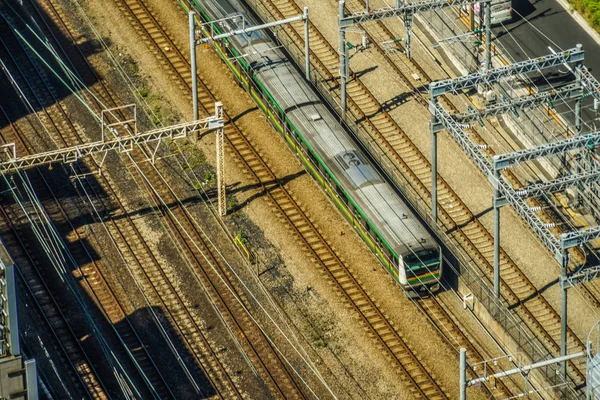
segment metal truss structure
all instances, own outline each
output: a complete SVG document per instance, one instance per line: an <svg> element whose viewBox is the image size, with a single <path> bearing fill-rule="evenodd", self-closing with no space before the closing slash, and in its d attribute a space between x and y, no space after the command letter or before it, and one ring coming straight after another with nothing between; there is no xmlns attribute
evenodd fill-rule
<svg viewBox="0 0 600 400"><path fill-rule="evenodd" d="M285 24L303 21L304 23L305 55L305 77L310 82L310 53L309 30L308 7L304 7L303 14L282 20L272 22L254 26L245 26L245 19L239 14L216 21L209 22L199 26L203 29L196 30L195 12L190 11L188 15L189 23L190 50L191 58L192 82L194 119L198 119L197 104L197 76L196 53L196 46L201 44L212 43L217 40L224 39L235 36L249 34L253 32L264 30ZM229 30L229 32L213 35L212 25L219 21L221 30L223 29L223 23L228 20L236 24L238 20L242 20L242 28ZM202 27L209 24L211 27L210 32Z"/></svg>
<svg viewBox="0 0 600 400"><path fill-rule="evenodd" d="M555 53L532 59L526 60L490 70L475 73L456 78L437 81L430 84L429 90L432 97L436 97L448 93L457 93L462 90L482 85L489 85L501 79L517 75L530 73L564 64L584 62L584 52L580 44L577 47L557 53Z"/></svg>
<svg viewBox="0 0 600 400"><path fill-rule="evenodd" d="M540 194L542 189L557 190L582 182L591 182L598 178L598 173L585 173L573 175L550 182L517 190L501 176L501 170L514 164L582 148L586 146L595 146L600 140L600 133L575 137L570 139L512 153L492 156L491 162L480 146L472 141L465 129L470 127L456 116L451 116L439 103L436 97L449 92L457 93L461 90L484 84L489 86L501 79L569 63L575 63L577 72L582 66L584 54L581 44L572 49L520 62L483 72L479 72L456 78L430 83L430 110L432 117L430 126L432 135L432 212L434 220L437 220L437 133L442 127L448 130L463 149L488 177L494 188L493 200L494 220L494 293L500 298L500 207L508 203L530 226L542 241L558 259L562 250L559 242L549 228L524 201L524 197ZM574 86L565 89L565 97L578 92ZM507 105L499 108L508 111L511 107ZM469 118L468 114L464 114L460 117ZM549 92L545 97L553 97ZM528 104L527 100L518 104Z"/></svg>
<svg viewBox="0 0 600 400"><path fill-rule="evenodd" d="M581 86L577 84L570 84L563 87L547 91L539 92L532 95L528 95L516 98L504 98L495 104L486 107L482 109L472 109L463 113L452 115L459 123L467 123L475 121L480 121L486 118L492 117L509 112L516 112L531 109L545 103L549 103L566 100L579 97L583 94L583 90Z"/></svg>
<svg viewBox="0 0 600 400"><path fill-rule="evenodd" d="M375 21L383 20L397 17L401 17L405 26L405 48L407 57L411 59L411 38L413 19L414 15L418 13L439 9L450 6L466 6L475 3L483 3L485 7L486 59L486 70L491 68L491 0L423 0L412 2L396 1L394 7L387 7L375 10L369 9L368 2L365 11L353 14L345 14L345 0L339 0L338 23L340 39L339 44L340 66L341 103L342 115L345 118L346 108L346 87L349 76L349 62L348 47L346 41L346 32L353 26Z"/></svg>
<svg viewBox="0 0 600 400"><path fill-rule="evenodd" d="M595 99L600 100L600 83L589 71L586 66L582 66L574 72L577 78L581 83L583 87L587 89L589 92Z"/></svg>
<svg viewBox="0 0 600 400"><path fill-rule="evenodd" d="M573 232L563 233L560 237L560 243L562 248L566 249L578 246L581 246L588 242L600 239L600 226L590 228Z"/></svg>
<svg viewBox="0 0 600 400"><path fill-rule="evenodd" d="M600 176L600 170L589 171L559 178L543 184L535 184L519 189L514 189L510 183L505 180L500 171L518 162L530 161L540 157L563 153L566 151L579 149L592 143L600 143L600 132L573 138L532 149L494 156L490 162L479 146L471 140L468 134L464 130L464 126L454 119L441 105L437 104L435 114L438 120L448 131L470 157L489 178L494 188L494 207L495 213L494 224L495 270L499 271L499 207L509 203L515 210L530 226L542 241L551 251L559 261L562 250L561 244L549 230L546 224L538 218L534 211L525 203L524 198L538 196L552 191L556 192L577 184L584 184L598 181ZM499 296L499 272L495 279L495 288L497 296Z"/></svg>
<svg viewBox="0 0 600 400"><path fill-rule="evenodd" d="M564 140L550 143L529 149L520 150L513 152L492 156L492 165L495 170L501 170L515 164L534 160L538 158L551 156L585 148L593 148L600 144L600 132L593 132L595 133L577 136Z"/></svg>
<svg viewBox="0 0 600 400"><path fill-rule="evenodd" d="M451 6L464 6L475 2L476 1L452 0L423 0L412 2L397 2L394 6L373 10L368 9L362 12L346 15L340 18L340 27L348 27L354 25L397 17L403 17L407 14L413 14Z"/></svg>
<svg viewBox="0 0 600 400"><path fill-rule="evenodd" d="M578 185L588 185L599 180L600 171L588 171L577 174L569 175L556 178L551 181L542 183L538 183L527 186L517 190L517 193L523 197L537 197L552 193L561 192L570 187Z"/></svg>
<svg viewBox="0 0 600 400"><path fill-rule="evenodd" d="M586 185L598 182L600 178L600 168L587 169L541 183L535 183L516 190L500 172L516 164L584 149L593 149L600 144L600 131L509 153L494 155L490 161L481 147L472 141L466 131L469 122L504 113L534 107L543 103L576 98L575 132L579 133L581 128L581 99L584 95L583 90L588 90L596 99L600 99L600 83L591 76L583 64L584 55L581 44L572 49L516 63L484 72L479 72L461 77L430 83L430 101L432 144L432 184L433 216L437 221L437 132L445 128L478 166L488 177L493 187L494 232L494 290L496 297L500 298L500 207L508 203L523 218L560 263L561 269L559 280L562 294L561 311L561 366L563 374L566 378L567 324L567 288L600 277L600 266L589 267L568 274L568 249L600 238L600 227L565 233L558 238L549 230L550 226L536 216L536 208L530 208L524 200L529 197L537 197L564 190L575 185ZM577 82L559 89L517 99L505 99L500 103L481 110L472 110L461 114L451 115L437 102L437 97L446 93L457 93L462 90L481 85L489 86L501 79L565 64L573 71ZM568 63L575 63L575 68L569 67Z"/></svg>
<svg viewBox="0 0 600 400"><path fill-rule="evenodd" d="M226 199L226 187L224 177L225 166L224 165L224 130L221 128L217 130L216 139L216 152L217 174L218 207L219 214L222 216L226 215L227 208ZM219 102L215 104L215 109L216 117L222 121L223 119L223 113L222 104Z"/></svg>
<svg viewBox="0 0 600 400"><path fill-rule="evenodd" d="M375 10L366 9L365 11L348 15L343 12L343 7L340 5L339 24L340 31L355 25L398 17L401 17L405 25L406 31L406 51L409 58L411 58L410 39L412 28L412 19L415 14L447 7L452 6L464 6L479 2L474 0L423 0L414 2L401 2L397 1L393 7L386 7ZM491 13L490 3L491 5L491 0L480 1L486 5L486 17L487 19L488 8ZM488 25L485 30L489 32Z"/></svg>
<svg viewBox="0 0 600 400"><path fill-rule="evenodd" d="M49 151L25 156L17 156L14 142L0 147L4 152L0 165L0 170L4 172L55 163L73 163L86 156L97 153L105 153L111 150L116 150L122 152L131 152L135 146L144 143L162 140L166 138L175 139L186 137L192 133L207 130L223 129L223 117L211 116L206 119L188 122L161 128L154 129L143 133L126 136L117 136L113 138Z"/></svg>

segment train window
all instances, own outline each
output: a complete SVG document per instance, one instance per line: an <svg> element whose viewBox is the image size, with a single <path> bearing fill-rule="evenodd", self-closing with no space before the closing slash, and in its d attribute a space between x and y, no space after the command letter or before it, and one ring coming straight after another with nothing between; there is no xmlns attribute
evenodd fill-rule
<svg viewBox="0 0 600 400"><path fill-rule="evenodd" d="M347 206L348 204L348 199L344 193L339 185L335 185L337 186L335 187L338 198L340 198Z"/></svg>
<svg viewBox="0 0 600 400"><path fill-rule="evenodd" d="M367 221L367 219L362 219L362 224L364 229L368 231L369 225Z"/></svg>

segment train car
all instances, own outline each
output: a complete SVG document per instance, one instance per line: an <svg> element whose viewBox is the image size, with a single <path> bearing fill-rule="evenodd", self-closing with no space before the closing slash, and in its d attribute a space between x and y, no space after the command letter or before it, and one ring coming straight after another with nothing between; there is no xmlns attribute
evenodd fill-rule
<svg viewBox="0 0 600 400"><path fill-rule="evenodd" d="M438 290L442 271L442 259L441 248L408 207L372 164L370 160L317 95L305 79L278 48L268 35L257 31L250 34L238 35L230 38L222 45L214 43L224 59L248 89L261 92L261 96L254 94L256 100L270 102L262 105L273 123L297 153L307 168L322 186L393 277L405 290L408 295L414 297ZM254 25L254 21L239 10L246 10L235 0L193 0L194 8L207 20L220 20L213 28L222 33Z"/></svg>

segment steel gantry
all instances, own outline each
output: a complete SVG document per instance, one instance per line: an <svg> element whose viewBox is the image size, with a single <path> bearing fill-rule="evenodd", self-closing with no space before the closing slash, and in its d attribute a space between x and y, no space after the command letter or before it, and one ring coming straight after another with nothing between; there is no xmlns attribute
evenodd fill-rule
<svg viewBox="0 0 600 400"><path fill-rule="evenodd" d="M437 103L435 112L440 122L478 166L488 177L494 189L493 199L494 217L494 290L497 297L500 293L500 251L500 224L499 209L508 202L530 226L546 246L556 255L561 253L561 244L549 230L547 224L540 220L532 209L524 202L525 198L542 194L544 189L555 192L577 184L584 184L598 181L600 177L600 170L587 171L563 177L541 184L535 184L519 189L514 189L510 183L505 180L501 173L503 169L520 162L531 161L541 157L545 157L583 148L592 144L600 143L600 132L573 138L541 146L536 148L524 150L493 156L490 162L478 144L472 142L468 134L464 130L464 126L457 121Z"/></svg>
<svg viewBox="0 0 600 400"><path fill-rule="evenodd" d="M559 243L547 226L524 201L524 196L529 192L516 190L501 176L501 170L513 163L546 156L580 148L582 143L595 143L595 139L583 136L567 140L509 154L494 156L490 162L480 145L473 142L465 130L469 126L450 114L439 104L437 97L449 92L454 93L482 84L489 85L501 79L520 74L529 73L556 66L571 63L581 66L584 57L583 48L579 44L575 48L565 51L531 59L483 72L479 72L456 78L430 83L430 111L432 116L430 127L432 138L432 216L437 222L437 132L442 128L447 129L463 149L488 177L493 186L494 235L494 291L496 296L500 298L500 207L509 202L521 217L527 222L554 255L559 251ZM583 177L561 180L560 185L584 181ZM594 178L585 177L586 180Z"/></svg>
<svg viewBox="0 0 600 400"><path fill-rule="evenodd" d="M365 10L354 14L346 14L345 9L345 0L339 0L338 7L338 25L340 38L339 42L341 101L341 108L343 117L345 117L347 103L346 98L346 88L349 75L349 63L348 46L346 40L346 33L351 26L359 25L370 22L400 17L405 25L405 48L407 57L411 59L411 38L413 19L414 15L422 12L429 11L451 6L465 6L478 2L485 4L486 57L486 70L491 68L491 0L421 0L414 2L408 2L396 0L394 6L373 10L369 8L369 3L367 0Z"/></svg>
<svg viewBox="0 0 600 400"><path fill-rule="evenodd" d="M462 90L481 85L490 85L503 78L534 72L565 64L583 62L584 58L584 52L580 44L575 47L564 51L522 61L486 71L477 72L467 75L455 78L437 81L431 83L429 89L431 95L435 97L448 93L457 93Z"/></svg>
<svg viewBox="0 0 600 400"><path fill-rule="evenodd" d="M561 356L565 358L567 349L567 289L578 284L590 281L600 276L600 266L595 266L568 273L569 258L567 250L600 238L600 226L573 232L562 233L558 240L549 230L547 225L536 216L536 211L528 206L524 200L528 197L542 196L548 193L560 191L577 184L586 184L598 182L600 177L600 168L557 178L548 182L535 184L515 190L501 175L502 170L516 164L571 151L593 147L600 143L600 131L594 133L544 145L534 148L493 156L490 162L479 146L470 140L462 125L439 105L431 103L432 112L479 167L488 177L493 187L494 231L494 290L496 297L500 298L500 207L509 203L529 225L543 242L552 252L561 266L561 273L559 279L562 294L561 311ZM561 361L561 370L566 378L566 361Z"/></svg>
<svg viewBox="0 0 600 400"><path fill-rule="evenodd" d="M514 164L531 161L542 157L546 157L571 151L587 148L593 148L600 144L600 131L593 133L577 136L567 139L538 146L534 148L520 150L513 152L492 156L492 165L495 170L501 170L509 167Z"/></svg>
<svg viewBox="0 0 600 400"><path fill-rule="evenodd" d="M237 14L222 19L218 21L211 21L201 25L197 31L196 27L195 12L191 11L188 13L190 46L192 81L193 102L194 112L194 119L198 119L197 108L197 77L196 54L196 46L202 44L213 43L214 41L240 35L247 35L253 32L259 31L286 24L303 21L304 23L305 55L305 78L310 82L310 52L309 29L308 7L304 7L303 14L293 17L260 25L252 25L248 24L243 15ZM213 26L216 22L220 23L219 27L222 31L227 21L242 27L237 29L232 29L226 32L214 35L214 31ZM210 31L203 28L207 25L210 27Z"/></svg>
<svg viewBox="0 0 600 400"><path fill-rule="evenodd" d="M568 303L567 290L572 287L582 283L588 282L600 277L600 265L580 269L570 273L568 272L569 256L568 249L585 245L588 242L600 239L600 226L599 226L572 232L564 233L559 237L560 252L554 254L561 265L561 272L559 278L561 293L561 356L565 356L567 351L567 337ZM566 376L566 361L561 364L563 375Z"/></svg>
<svg viewBox="0 0 600 400"><path fill-rule="evenodd" d="M215 102L215 114L204 119L158 128L137 134L135 118L112 122L106 122L104 116L108 113L102 112L102 137L99 141L77 145L45 152L22 156L17 156L15 143L11 143L0 146L0 171L3 173L36 166L55 163L73 163L86 156L104 152L101 167L108 151L115 150L122 152L131 152L135 146L145 143L156 142L160 143L163 138L176 139L188 137L192 134L196 134L202 131L216 131L217 137L217 177L219 213L225 216L225 188L223 178L223 153L222 148L224 123L222 106L221 102ZM124 136L119 134L117 130L119 126L123 127L131 134ZM108 110L114 119L114 111L124 108L129 108L133 105ZM112 133L112 137L108 138L104 129L106 125L107 131ZM154 162L154 155L152 155L152 162Z"/></svg>
<svg viewBox="0 0 600 400"><path fill-rule="evenodd" d="M532 95L527 95L516 98L504 98L496 103L485 107L481 109L472 108L466 112L453 115L456 120L461 123L467 123L475 121L481 121L485 118L494 117L509 112L518 113L518 111L522 111L534 108L545 103L552 103L560 101L564 101L582 96L583 92L581 85L577 84L570 84L562 87L546 91L541 91ZM444 129L440 125L433 128L437 128Z"/></svg>
<svg viewBox="0 0 600 400"><path fill-rule="evenodd" d="M220 103L215 103L215 115L203 119L150 130L142 133L125 136L115 136L111 138L103 138L102 140L34 154L22 156L17 156L15 144L11 143L0 146L0 171L5 172L53 163L73 163L86 156L98 153L105 153L111 150L117 150L121 152L127 152L132 151L135 145L162 140L166 138L175 139L186 137L193 133L208 130L223 130L223 120L220 114L222 107Z"/></svg>

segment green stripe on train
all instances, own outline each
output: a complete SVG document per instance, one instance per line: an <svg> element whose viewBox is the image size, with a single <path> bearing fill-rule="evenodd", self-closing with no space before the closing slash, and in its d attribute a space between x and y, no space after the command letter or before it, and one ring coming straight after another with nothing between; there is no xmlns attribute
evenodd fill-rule
<svg viewBox="0 0 600 400"><path fill-rule="evenodd" d="M234 74L249 91L263 112L267 113L279 132L284 135L286 140L302 158L303 162L319 182L326 190L334 200L345 216L358 229L360 234L372 250L376 252L379 258L393 275L398 278L398 274L394 266L381 251L361 225L347 208L320 173L305 156L302 150L289 135L285 134L285 130L264 102L254 91L243 75L230 60L220 46L215 41L214 45L219 55ZM294 132L310 153L336 184L341 187L337 178L306 141L286 115L283 110L255 75L251 79L257 84L270 101L274 107L284 115L285 122ZM344 194L382 243L395 257L399 258L397 253L393 250L387 241L379 232L347 191L343 190ZM243 60L233 46L229 46L229 49L246 71L250 71L248 64ZM204 20L210 23L211 19L204 9L197 2L191 0ZM222 33L216 25L212 25L216 32ZM189 10L180 0L184 9ZM225 42L230 43L226 38Z"/></svg>

